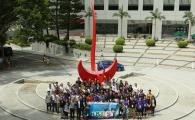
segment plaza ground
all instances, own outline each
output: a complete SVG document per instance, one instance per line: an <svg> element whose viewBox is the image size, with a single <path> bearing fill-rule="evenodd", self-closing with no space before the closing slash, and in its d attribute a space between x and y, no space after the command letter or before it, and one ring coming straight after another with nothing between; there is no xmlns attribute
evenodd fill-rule
<svg viewBox="0 0 195 120"><path fill-rule="evenodd" d="M158 41L155 47L146 47L144 39L127 39L124 48L124 53L117 54L117 58L119 62L125 65L125 72L118 72L115 77L116 78L128 74L133 73L133 76L122 80L127 81L131 84L138 83L138 85L146 91L151 88L157 100L157 105L156 112L154 117L148 117L149 120L171 120L175 119L188 120L193 120L195 117L195 90L194 86L195 82L195 71L194 66L195 55L195 45L190 44L188 48L182 49L178 48L175 41L171 40ZM60 115L47 113L45 107L44 99L48 82L56 81L65 83L68 82L74 83L78 75L76 67L79 59L85 60L85 66L89 67L89 60L84 57L77 58L77 56L58 56L55 58L51 58L51 65L44 65L41 61L41 55L37 52L25 49L21 50L17 48L15 52L14 60L15 66L13 69L0 73L1 78L0 79L1 86L0 93L0 117L4 120L21 120L19 119L33 120L37 119L46 120L60 119ZM98 37L97 42L96 60L106 59L113 60L115 55L116 54L111 51L114 44L115 37ZM12 83L13 81L23 79L26 81L23 83ZM101 57L102 53L103 50L103 57Z"/></svg>

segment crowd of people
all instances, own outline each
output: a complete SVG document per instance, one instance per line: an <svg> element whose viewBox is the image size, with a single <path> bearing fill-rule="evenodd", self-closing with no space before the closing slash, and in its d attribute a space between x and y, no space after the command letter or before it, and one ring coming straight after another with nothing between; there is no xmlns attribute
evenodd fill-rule
<svg viewBox="0 0 195 120"><path fill-rule="evenodd" d="M99 83L92 81L81 81L79 77L78 79L75 83L71 85L68 81L66 87L63 83L59 84L58 82L50 84L47 90L47 94L45 100L48 112L56 112L61 114L61 118L64 119L68 119L70 116L70 120L75 118L79 119L83 118L84 119L88 119L90 118L90 114L89 107L87 104L89 102L114 102L119 104L119 118L127 119L130 118L134 118L141 119L146 116L150 114L154 115L154 113L156 105L156 100L154 96L151 91L152 90L148 90L148 93L144 93L142 89L136 84L138 83L134 83L134 85L129 84L126 80L124 83L121 79L120 81L114 79L105 83L102 85Z"/></svg>

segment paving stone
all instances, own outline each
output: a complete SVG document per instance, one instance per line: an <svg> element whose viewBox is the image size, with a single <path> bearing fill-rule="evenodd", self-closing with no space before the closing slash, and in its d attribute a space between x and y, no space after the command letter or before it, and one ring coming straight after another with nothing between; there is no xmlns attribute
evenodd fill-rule
<svg viewBox="0 0 195 120"><path fill-rule="evenodd" d="M184 61L179 61L169 60L165 60L160 64L164 65L177 66L182 66L186 64L187 63L189 63Z"/></svg>
<svg viewBox="0 0 195 120"><path fill-rule="evenodd" d="M174 56L169 57L169 59L179 60L188 61L194 61L195 59L195 58L191 57L183 56L172 55Z"/></svg>
<svg viewBox="0 0 195 120"><path fill-rule="evenodd" d="M154 59L161 58L161 59L167 57L167 55L159 54L151 54L147 53L143 55L143 57L154 58Z"/></svg>

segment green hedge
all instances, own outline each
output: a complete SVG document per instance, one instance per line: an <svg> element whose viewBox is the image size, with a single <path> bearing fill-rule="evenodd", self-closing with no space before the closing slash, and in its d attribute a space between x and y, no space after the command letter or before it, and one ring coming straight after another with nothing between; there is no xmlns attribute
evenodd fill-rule
<svg viewBox="0 0 195 120"><path fill-rule="evenodd" d="M113 48L113 52L118 53L122 53L123 51L123 46L121 45L114 45Z"/></svg>
<svg viewBox="0 0 195 120"><path fill-rule="evenodd" d="M52 35L46 35L43 37L45 44L46 42L46 46L49 47L49 43L55 41L59 40L58 39L56 36Z"/></svg>
<svg viewBox="0 0 195 120"><path fill-rule="evenodd" d="M116 45L125 45L125 38L124 37L121 37L117 38L117 40L115 42Z"/></svg>
<svg viewBox="0 0 195 120"><path fill-rule="evenodd" d="M56 36L52 35L45 35L44 38L44 42L52 42L58 40L58 38Z"/></svg>
<svg viewBox="0 0 195 120"><path fill-rule="evenodd" d="M30 42L27 41L27 40L13 39L11 40L9 40L5 43L10 44L11 43L17 45L21 47L26 47L30 46Z"/></svg>
<svg viewBox="0 0 195 120"><path fill-rule="evenodd" d="M75 44L76 46L76 41L72 39L69 41L69 44L72 49L73 47L74 49Z"/></svg>
<svg viewBox="0 0 195 120"><path fill-rule="evenodd" d="M153 39L147 39L146 41L146 45L149 46L155 46L155 40Z"/></svg>
<svg viewBox="0 0 195 120"><path fill-rule="evenodd" d="M55 40L57 41L53 41L53 43L64 46L66 43L67 45L67 41L61 40Z"/></svg>
<svg viewBox="0 0 195 120"><path fill-rule="evenodd" d="M86 44L82 43L78 43L80 44L76 44L74 47L77 49L83 50L87 50L90 51L91 49L91 45Z"/></svg>
<svg viewBox="0 0 195 120"><path fill-rule="evenodd" d="M85 41L86 44L91 45L92 43L92 39L90 38L86 38Z"/></svg>
<svg viewBox="0 0 195 120"><path fill-rule="evenodd" d="M178 47L181 48L186 48L187 47L189 43L188 40L181 40L177 42Z"/></svg>

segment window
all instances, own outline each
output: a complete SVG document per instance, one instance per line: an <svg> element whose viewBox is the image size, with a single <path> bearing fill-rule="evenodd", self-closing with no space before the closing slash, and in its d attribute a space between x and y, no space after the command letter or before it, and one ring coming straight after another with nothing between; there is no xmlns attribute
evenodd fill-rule
<svg viewBox="0 0 195 120"><path fill-rule="evenodd" d="M147 10L152 11L153 9L153 5L154 1L152 0L143 0L143 10Z"/></svg>
<svg viewBox="0 0 195 120"><path fill-rule="evenodd" d="M174 6L175 0L164 0L163 9L165 11L173 11L174 10Z"/></svg>
<svg viewBox="0 0 195 120"><path fill-rule="evenodd" d="M179 6L179 10L182 11L190 11L191 7L191 0L180 0L179 3L180 1Z"/></svg>
<svg viewBox="0 0 195 120"><path fill-rule="evenodd" d="M118 10L119 8L119 4L118 6L119 2L118 0L109 0L109 10Z"/></svg>
<svg viewBox="0 0 195 120"><path fill-rule="evenodd" d="M104 0L95 0L95 7L94 5L95 10L104 10Z"/></svg>
<svg viewBox="0 0 195 120"><path fill-rule="evenodd" d="M138 10L138 0L128 0L128 10Z"/></svg>

